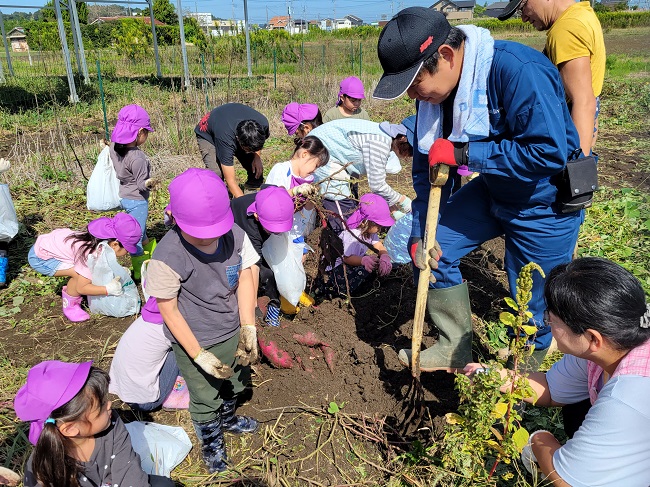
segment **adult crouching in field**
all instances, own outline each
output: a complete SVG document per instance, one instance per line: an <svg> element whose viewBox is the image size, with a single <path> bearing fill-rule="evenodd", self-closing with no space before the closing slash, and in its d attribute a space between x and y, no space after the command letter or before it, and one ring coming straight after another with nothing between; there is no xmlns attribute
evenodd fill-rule
<svg viewBox="0 0 650 487"><path fill-rule="evenodd" d="M331 121L314 129L308 134L319 139L328 150L330 157L328 163L314 171L316 183L320 182L321 193L323 197L323 207L334 214L328 220L333 230L339 234L344 228L343 222L355 211L358 205L358 193L357 184L351 181L367 174L370 191L385 199L391 208L406 213L411 212L411 198L393 189L386 181L387 173L399 172L402 167L390 165L392 151L404 158L412 157L412 148L407 139L405 131L398 133L388 129L389 125L358 119L345 119Z"/></svg>
<svg viewBox="0 0 650 487"><path fill-rule="evenodd" d="M589 155L596 143L600 97L603 85L606 63L606 51L601 25L589 1L559 0L542 1L538 0L512 0L498 15L499 20L506 20L519 11L523 21L531 24L539 31L548 31L544 53L558 69L566 92L572 119L580 135L580 145L584 154Z"/></svg>
<svg viewBox="0 0 650 487"><path fill-rule="evenodd" d="M531 471L536 471L534 463L553 486L577 486L602 487L607 486L646 487L650 480L650 463L647 458L650 447L650 415L647 410L650 399L650 309L639 281L629 272L617 264L602 258L581 258L554 268L547 277L545 286L546 318L560 349L566 355L546 373L531 373L526 377L537 397L524 399L539 406L560 406L588 399L592 405L575 436L562 446L549 431L536 431L522 453L523 464ZM482 365L474 363L464 368L467 375L473 374ZM513 371L501 370L502 377L515 378ZM510 384L501 387L502 392L510 391Z"/></svg>
<svg viewBox="0 0 650 487"><path fill-rule="evenodd" d="M401 10L385 27L379 39L378 52L384 73L374 93L375 98L393 99L408 93L409 97L417 100L416 146L413 162L413 183L417 197L413 205L413 224L409 249L415 265L424 269L427 256L423 255L422 243L430 188L429 174L432 167L442 163L452 167L463 165L480 174L451 196L442 212L437 232L442 255L432 274L436 281L428 296L427 311L441 334L438 342L421 353L421 370L428 371L444 368L461 368L471 360L471 315L467 283L463 280L459 268L460 259L486 241L505 234L505 266L512 296L516 291L516 279L521 268L529 262L536 262L547 272L557 265L570 261L584 210L563 213L557 183L550 179L560 175L579 147L578 133L571 119L559 74L550 61L540 53L524 45L506 41L494 41L487 30L470 26L452 27L440 12L418 6ZM537 334L529 339L535 344L534 360L540 362L552 343L551 327L544 324L543 279L535 275L530 305L531 323L537 326ZM400 350L399 359L406 367L410 362L411 350Z"/></svg>
<svg viewBox="0 0 650 487"><path fill-rule="evenodd" d="M205 166L216 173L225 182L230 193L235 198L244 195L237 181L234 165L234 157L238 160L247 172L247 180L244 186L244 190L255 191L259 189L263 181L263 163L261 157L261 151L270 134L268 121L266 117L249 106L238 103L230 103L219 106L205 115L196 126L195 130L197 141Z"/></svg>

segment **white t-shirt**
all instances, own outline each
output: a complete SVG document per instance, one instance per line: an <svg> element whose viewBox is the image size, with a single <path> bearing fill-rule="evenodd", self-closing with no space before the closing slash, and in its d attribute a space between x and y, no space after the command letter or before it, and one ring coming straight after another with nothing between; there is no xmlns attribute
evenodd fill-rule
<svg viewBox="0 0 650 487"><path fill-rule="evenodd" d="M291 160L277 163L273 166L266 179L265 184L273 185L287 189L291 189L292 176L297 177L292 171ZM293 225L290 231L290 236L294 241L309 234L313 228L312 222L315 218L315 210L307 210L303 208L298 212L294 213L293 220ZM314 180L313 176L310 176L304 180Z"/></svg>
<svg viewBox="0 0 650 487"><path fill-rule="evenodd" d="M374 234L368 237L362 237L362 232L358 229L353 229L351 230L344 230L340 235L343 243L344 253L344 257L357 256L363 257L368 252L369 248L358 240L359 239L367 243L372 246L379 241L378 235ZM344 261L340 257L336 259L335 267L338 266Z"/></svg>
<svg viewBox="0 0 650 487"><path fill-rule="evenodd" d="M619 375L609 380L598 393L598 398L589 411L583 423L572 439L554 453L553 464L559 476L573 487L648 487L650 481L650 378L633 375ZM589 397L587 381L587 360L566 355L545 374L553 401L567 404L574 403Z"/></svg>
<svg viewBox="0 0 650 487"><path fill-rule="evenodd" d="M110 379L109 392L118 395L123 402L142 404L157 401L160 395L159 384L159 375L164 363L171 348L171 342L165 337L162 324L156 324L145 321L140 315L125 332L119 342L109 371Z"/></svg>

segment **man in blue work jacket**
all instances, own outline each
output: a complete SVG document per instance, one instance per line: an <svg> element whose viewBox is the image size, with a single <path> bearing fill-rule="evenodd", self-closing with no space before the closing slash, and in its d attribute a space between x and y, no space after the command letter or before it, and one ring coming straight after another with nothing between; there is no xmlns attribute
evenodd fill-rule
<svg viewBox="0 0 650 487"><path fill-rule="evenodd" d="M521 268L529 262L536 262L547 273L556 265L570 261L583 217L583 210L562 214L557 201L557 178L581 144L565 101L565 93L556 68L539 52L518 43L493 40L488 31L471 26L451 27L442 13L421 6L401 10L385 27L379 39L378 54L384 73L374 92L375 99L395 99L406 93L418 102L413 164L413 183L417 198L413 202L413 224L409 251L416 267L424 269L428 258L435 278L428 295L427 312L439 331L438 342L421 353L421 370L427 371L462 367L471 360L471 316L467 284L458 269L460 259L486 241L505 234L505 265L512 297L516 297L516 279ZM425 256L422 245L430 186L429 168L438 164L451 166L450 176L460 167L480 174L448 198L436 233L442 254ZM529 309L538 332L529 339L535 346L533 362L539 362L552 343L551 329L544 321L543 277L535 274ZM399 357L404 366L410 365L411 350L400 350ZM450 177L442 199L449 195L454 178Z"/></svg>

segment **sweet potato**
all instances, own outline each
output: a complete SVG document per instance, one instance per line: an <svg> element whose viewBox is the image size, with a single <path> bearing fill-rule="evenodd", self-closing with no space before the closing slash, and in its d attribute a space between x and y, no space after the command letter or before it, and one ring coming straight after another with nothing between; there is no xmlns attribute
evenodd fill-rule
<svg viewBox="0 0 650 487"><path fill-rule="evenodd" d="M311 330L303 335L298 334L294 334L293 337L297 342L305 346L311 347L324 346L330 347L328 346L330 345L324 342Z"/></svg>
<svg viewBox="0 0 650 487"><path fill-rule="evenodd" d="M19 475L12 471L4 467L0 467L0 485L15 486L23 479Z"/></svg>
<svg viewBox="0 0 650 487"><path fill-rule="evenodd" d="M331 348L328 346L324 345L320 347L323 352L325 361L330 371L330 372L334 373L335 360L336 352Z"/></svg>
<svg viewBox="0 0 650 487"><path fill-rule="evenodd" d="M288 352L279 348L277 344L273 341L266 342L265 340L258 336L259 347L264 357L266 357L272 365L278 368L293 368L293 360Z"/></svg>

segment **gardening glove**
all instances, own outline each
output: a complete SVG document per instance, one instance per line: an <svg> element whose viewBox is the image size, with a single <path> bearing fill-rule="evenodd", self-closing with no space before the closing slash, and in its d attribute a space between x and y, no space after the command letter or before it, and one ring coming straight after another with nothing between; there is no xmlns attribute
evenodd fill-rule
<svg viewBox="0 0 650 487"><path fill-rule="evenodd" d="M392 269L392 264L390 256L386 253L380 255L379 260L378 266L379 266L378 272L380 276L384 276L389 274Z"/></svg>
<svg viewBox="0 0 650 487"><path fill-rule="evenodd" d="M399 210L403 213L410 213L412 210L412 200L408 197L404 196L404 200L400 203L398 203Z"/></svg>
<svg viewBox="0 0 650 487"><path fill-rule="evenodd" d="M0 174L1 174L9 170L11 166L11 164L9 160L8 159L0 158Z"/></svg>
<svg viewBox="0 0 650 487"><path fill-rule="evenodd" d="M538 470L537 460L533 452L532 447L532 439L536 434L544 432L548 433L548 430L538 430L530 435L527 443L522 450L521 455L521 459L522 463L528 472L535 477L537 476Z"/></svg>
<svg viewBox="0 0 650 487"><path fill-rule="evenodd" d="M159 182L160 181L156 178L150 178L146 180L145 180L144 184L146 189L151 190L157 186L158 186Z"/></svg>
<svg viewBox="0 0 650 487"><path fill-rule="evenodd" d="M411 238L411 243L409 249L409 253L414 264L418 269L422 270L426 269L426 259L424 246L422 244L422 238ZM436 240L433 248L429 252L428 266L431 270L438 269L438 262L442 254L441 248Z"/></svg>
<svg viewBox="0 0 650 487"><path fill-rule="evenodd" d="M429 166L432 167L440 164L444 164L450 166L467 165L468 154L468 147L469 143L460 143L462 142L453 143L447 139L437 138L429 150L428 156Z"/></svg>
<svg viewBox="0 0 650 487"><path fill-rule="evenodd" d="M106 289L106 294L110 296L118 296L123 294L123 291L121 282L121 278L118 276L113 279L105 285Z"/></svg>
<svg viewBox="0 0 650 487"><path fill-rule="evenodd" d="M241 325L239 341L237 351L235 355L237 357L239 365L247 366L256 363L259 359L259 352L257 340L256 325L244 324L246 325Z"/></svg>
<svg viewBox="0 0 650 487"><path fill-rule="evenodd" d="M200 367L208 374L220 379L228 379L233 375L233 371L231 367L222 363L214 354L202 348L199 353L193 360Z"/></svg>
<svg viewBox="0 0 650 487"><path fill-rule="evenodd" d="M317 186L308 183L304 183L297 186L292 189L293 196L300 195L307 197L313 197L315 196L320 192Z"/></svg>
<svg viewBox="0 0 650 487"><path fill-rule="evenodd" d="M364 255L361 260L361 265L363 265L367 272L372 273L376 267L377 267L379 259L376 255Z"/></svg>

